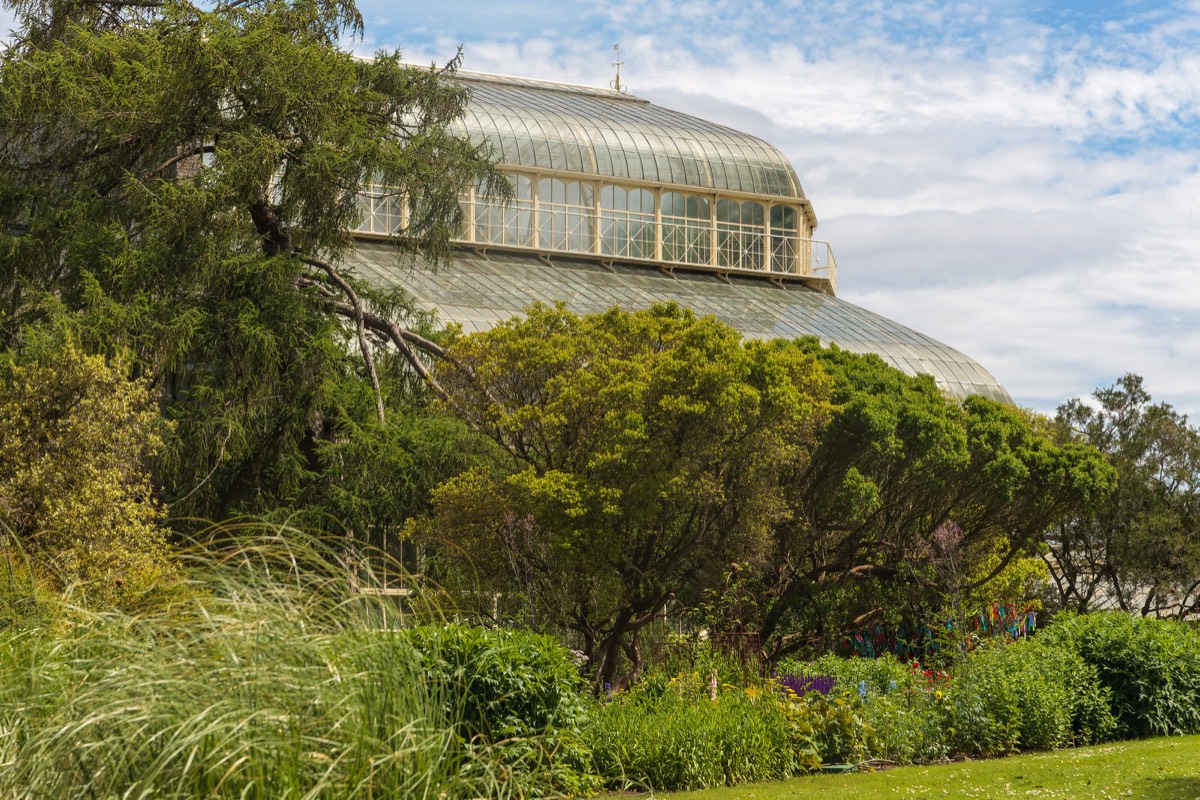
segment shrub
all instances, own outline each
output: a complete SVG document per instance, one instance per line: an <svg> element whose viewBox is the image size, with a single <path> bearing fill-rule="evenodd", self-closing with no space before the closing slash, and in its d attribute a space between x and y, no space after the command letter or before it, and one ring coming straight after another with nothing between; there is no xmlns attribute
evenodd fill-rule
<svg viewBox="0 0 1200 800"><path fill-rule="evenodd" d="M856 763L873 758L876 750L874 730L865 718L860 699L847 693L834 697L827 697L815 691L805 695L797 704L799 709L813 729L812 735L818 756L824 764L839 764Z"/></svg>
<svg viewBox="0 0 1200 800"><path fill-rule="evenodd" d="M148 378L130 380L128 363L84 354L70 338L61 342L36 339L21 363L0 363L0 417L5 428L0 440L0 530L13 534L41 573L54 575L58 589L81 584L93 603L129 603L167 576L165 532L156 525L161 513L153 499L145 461L160 446L159 419L152 403Z"/></svg>
<svg viewBox="0 0 1200 800"><path fill-rule="evenodd" d="M585 737L593 752L597 769L611 786L666 790L704 788L758 780L785 778L816 768L820 764L812 725L806 713L776 693L754 687L747 690L726 688L715 701L708 698L706 682L695 672L666 683L658 680L646 681L598 705L585 729Z"/></svg>
<svg viewBox="0 0 1200 800"><path fill-rule="evenodd" d="M1112 726L1097 709L1094 698L1105 696L1093 673L1074 651L1039 640L1024 640L1011 644L995 644L975 650L960 660L954 669L948 692L952 745L956 751L972 755L989 756L1024 750L1048 750L1070 742L1078 726L1084 739L1102 738Z"/></svg>
<svg viewBox="0 0 1200 800"><path fill-rule="evenodd" d="M944 758L948 753L942 692L931 684L926 676L912 666L901 663L890 653L877 658L846 658L829 654L810 662L787 660L780 663L778 671L808 677L827 675L834 679L833 696L852 694L860 697L859 713L873 732L872 755L900 763L922 763Z"/></svg>
<svg viewBox="0 0 1200 800"><path fill-rule="evenodd" d="M1110 708L1116 720L1116 734L1122 738L1158 735L1174 735L1200 732L1200 632L1182 622L1136 617L1119 611L1077 616L1061 616L1038 636L1041 641L1074 651L1095 668L1099 680L1110 693Z"/></svg>
<svg viewBox="0 0 1200 800"><path fill-rule="evenodd" d="M545 772L552 786L571 794L585 793L597 787L591 772L591 756L578 733L587 709L577 665L564 645L553 637L517 630L494 630L458 625L418 626L395 634L414 649L424 679L457 707L444 709L445 714L458 720L458 736L475 747L492 748L503 742L499 755L514 767L526 772Z"/></svg>
<svg viewBox="0 0 1200 800"><path fill-rule="evenodd" d="M927 763L945 759L950 753L947 731L947 706L942 688L927 687L892 692L885 695L869 696L863 704L863 716L874 732L873 756L900 764Z"/></svg>

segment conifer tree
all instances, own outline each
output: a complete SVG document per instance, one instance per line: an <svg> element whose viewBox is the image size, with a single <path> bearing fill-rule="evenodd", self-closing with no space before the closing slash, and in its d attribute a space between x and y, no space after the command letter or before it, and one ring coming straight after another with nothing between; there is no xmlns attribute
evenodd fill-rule
<svg viewBox="0 0 1200 800"><path fill-rule="evenodd" d="M32 327L50 319L69 320L88 350L135 353L134 372L148 377L174 427L156 474L173 514L213 517L263 508L262 496L293 496L313 474L334 417L355 406L353 384L368 386L370 414L380 422L406 402L403 376L414 374L440 394L427 360L441 350L413 319L403 297L373 290L343 268L363 182L389 187L412 210L392 240L400 252L436 261L446 256L460 214L459 193L471 183L502 193L505 185L482 150L448 130L467 102L465 90L450 80L459 62L421 69L402 64L398 51L360 60L341 47L342 38L362 34L362 17L349 1L228 0L202 5L179 0L0 0L16 12L20 30L0 56L0 349L19 349Z"/></svg>

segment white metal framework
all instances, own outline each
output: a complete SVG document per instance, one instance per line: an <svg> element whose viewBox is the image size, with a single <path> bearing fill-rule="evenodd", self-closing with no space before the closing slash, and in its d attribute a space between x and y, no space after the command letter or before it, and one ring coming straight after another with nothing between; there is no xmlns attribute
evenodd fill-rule
<svg viewBox="0 0 1200 800"><path fill-rule="evenodd" d="M694 268L725 273L753 274L813 279L830 293L836 292L836 264L829 243L811 239L803 209L789 199L698 191L685 187L654 187L603 180L582 180L576 175L552 175L507 170L515 197L506 203L470 190L462 197L465 225L459 241L468 245L592 256L604 261L647 262L666 267ZM391 235L404 229L406 207L401 198L373 184L360 194L362 218L357 234Z"/></svg>
<svg viewBox="0 0 1200 800"><path fill-rule="evenodd" d="M454 131L494 156L511 182L514 197L506 203L470 190L461 197L464 224L448 270L416 269L392 247L369 239L405 232L407 205L395 190L367 185L360 198L362 218L349 264L357 275L381 287L404 286L422 307L468 331L485 330L523 313L531 303L564 303L576 314L602 313L615 306L634 310L667 300L726 321L745 336L764 339L814 336L854 352L874 353L910 375L929 374L952 396L986 395L1004 403L1012 399L992 375L967 356L931 338L836 297L837 267L828 244L812 239L818 220L793 168L781 151L751 135L655 105L621 92L502 76L459 73L456 77L470 92L469 106Z"/></svg>

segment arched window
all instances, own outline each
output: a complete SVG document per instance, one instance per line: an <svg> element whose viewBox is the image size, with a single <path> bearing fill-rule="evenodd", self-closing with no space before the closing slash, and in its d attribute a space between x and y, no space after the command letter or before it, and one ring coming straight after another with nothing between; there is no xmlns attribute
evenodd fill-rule
<svg viewBox="0 0 1200 800"><path fill-rule="evenodd" d="M577 181L565 182L556 178L542 178L538 184L538 245L541 249L592 252L594 204L593 187L589 184Z"/></svg>
<svg viewBox="0 0 1200 800"><path fill-rule="evenodd" d="M711 242L711 203L707 197L671 192L662 194L661 208L663 245L662 256L665 261L698 264L710 264Z"/></svg>
<svg viewBox="0 0 1200 800"><path fill-rule="evenodd" d="M654 193L646 189L605 186L601 190L601 250L603 254L621 257L650 259L655 257Z"/></svg>
<svg viewBox="0 0 1200 800"><path fill-rule="evenodd" d="M762 204L754 201L741 202L729 199L721 199L717 201L716 214L718 261L720 265L738 269L757 270L764 269L765 238L764 211Z"/></svg>

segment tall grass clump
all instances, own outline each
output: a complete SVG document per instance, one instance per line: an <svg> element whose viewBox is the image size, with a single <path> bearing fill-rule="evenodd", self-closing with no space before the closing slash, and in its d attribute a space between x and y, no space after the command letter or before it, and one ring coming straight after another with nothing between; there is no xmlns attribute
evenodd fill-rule
<svg viewBox="0 0 1200 800"><path fill-rule="evenodd" d="M552 791L537 770L519 770L461 735L466 700L444 681L428 680L422 653L405 636L386 631L397 621L393 606L352 593L335 549L284 530L254 543L206 548L190 557L191 591L168 606L138 615L65 608L45 623L9 626L0 633L0 797L22 800L37 798L337 798L447 798L528 796Z"/></svg>
<svg viewBox="0 0 1200 800"><path fill-rule="evenodd" d="M695 692L677 682L665 687L655 682L644 682L607 700L594 712L584 733L598 770L612 788L667 790L707 788L747 782L791 777L820 765L811 725L800 714L792 711L780 698L743 690L727 690L713 701L699 678L694 678Z"/></svg>
<svg viewBox="0 0 1200 800"><path fill-rule="evenodd" d="M857 763L872 758L875 746L872 728L863 718L858 697L828 697L816 691L799 696L774 679L743 686L717 683L716 672L689 671L670 677L655 675L600 701L583 731L598 770L610 787L664 790L704 788L789 777L817 769L823 764Z"/></svg>

